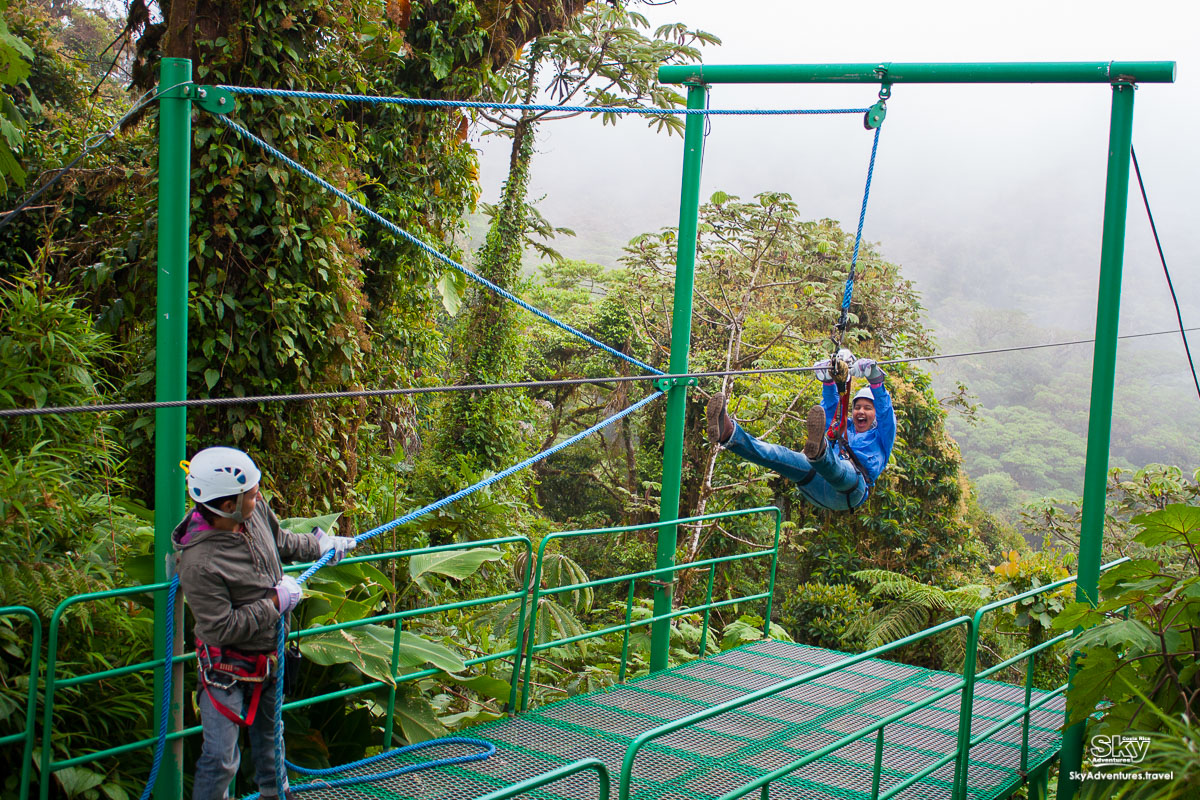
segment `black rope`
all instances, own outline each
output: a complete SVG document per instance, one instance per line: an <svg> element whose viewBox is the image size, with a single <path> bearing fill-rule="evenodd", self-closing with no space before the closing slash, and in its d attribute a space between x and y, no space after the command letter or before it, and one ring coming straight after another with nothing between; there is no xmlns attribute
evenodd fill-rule
<svg viewBox="0 0 1200 800"><path fill-rule="evenodd" d="M1182 338L1186 354L1196 388L1198 397L1200 397L1200 384L1186 335L1181 314L1180 307L1166 261L1161 243L1150 207L1147 194L1134 149L1131 145L1131 153L1136 175L1149 222L1166 279L1174 305L1179 327L1179 332Z"/></svg>
<svg viewBox="0 0 1200 800"><path fill-rule="evenodd" d="M148 410L168 408L217 407L276 402L294 402L415 395L448 392L475 392L488 390L519 389L581 385L698 379L750 375L798 374L816 371L814 366L716 371L676 374L654 374L576 378L519 382L377 389L333 392L195 399L172 401L152 401L37 408L0 409L0 418ZM879 365L886 366L936 360L1069 346L1092 343L1095 339L1081 339L1072 341L1056 342L879 361ZM1175 330L1120 335L1117 339L1130 339L1175 334Z"/></svg>

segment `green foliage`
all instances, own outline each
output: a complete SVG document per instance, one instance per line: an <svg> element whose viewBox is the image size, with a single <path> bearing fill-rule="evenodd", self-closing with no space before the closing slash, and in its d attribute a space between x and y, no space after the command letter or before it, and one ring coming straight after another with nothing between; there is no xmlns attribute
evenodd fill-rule
<svg viewBox="0 0 1200 800"><path fill-rule="evenodd" d="M26 173L18 160L23 148L28 123L7 90L0 94L0 194L7 193L9 179L21 187L25 186ZM32 49L10 30L4 17L0 15L0 86L11 87L23 86L29 90L27 80L31 73L30 63L35 57ZM8 0L0 0L0 12L7 14ZM30 99L36 102L31 93Z"/></svg>
<svg viewBox="0 0 1200 800"><path fill-rule="evenodd" d="M1106 561L1126 556L1137 558L1145 557L1149 552L1137 541L1138 526L1132 522L1136 516L1174 504L1200 502L1200 470L1189 480L1179 467L1153 463L1135 470L1115 468L1108 472L1102 558ZM1064 500L1055 498L1044 498L1026 505L1021 514L1023 527L1030 536L1042 539L1044 545L1068 552L1078 552L1081 511L1081 499Z"/></svg>
<svg viewBox="0 0 1200 800"><path fill-rule="evenodd" d="M1195 727L1198 712L1195 683L1200 673L1198 629L1200 618L1200 506L1173 503L1159 510L1132 518L1138 530L1133 542L1146 550L1146 556L1117 565L1101 575L1099 604L1072 603L1054 619L1054 629L1063 630L1084 626L1073 645L1083 653L1075 683L1077 690L1069 696L1068 710L1071 722L1090 719L1100 703L1106 704L1101 718L1090 725L1095 733L1120 733L1128 729L1159 730L1163 714ZM1150 705L1162 710L1157 716L1147 711Z"/></svg>
<svg viewBox="0 0 1200 800"><path fill-rule="evenodd" d="M494 132L512 137L510 165L499 204L485 207L491 222L474 264L476 272L502 288L515 290L525 246L530 245L550 257L558 255L540 240L568 230L553 227L527 200L527 186L538 125L583 113L558 110L564 106L674 107L683 104L683 96L656 81L656 65L699 61L699 44L718 42L714 36L679 25L664 26L648 36L642 31L648 27L646 19L623 4L590 3L559 31L548 31L534 40L511 63L494 75L487 91L499 101L533 103L548 99L551 111L478 112ZM445 479L444 454L453 452L466 459L466 468L475 471L496 470L527 457L534 442L527 432L532 411L523 393L492 391L479 396L458 395L449 399L442 411L432 452L420 467L418 481L423 495L433 498L454 490ZM463 383L490 383L522 380L525 376L526 352L520 340L522 313L508 302L481 289L476 289L458 326L455 349L461 353L461 369L454 376ZM681 129L682 122L674 116L647 117L647 122L669 132ZM511 497L523 494L525 475L509 480ZM604 123L616 122L615 115L607 114Z"/></svg>
<svg viewBox="0 0 1200 800"><path fill-rule="evenodd" d="M783 625L798 642L845 652L859 652L863 647L864 641L855 623L870 611L870 605L852 584L805 583L786 591L780 610L780 617Z"/></svg>
<svg viewBox="0 0 1200 800"><path fill-rule="evenodd" d="M720 637L720 649L725 650L763 639L764 620L760 617L749 614L745 614L727 623L721 630ZM773 640L790 642L795 641L784 627L773 622L769 625L768 638Z"/></svg>
<svg viewBox="0 0 1200 800"><path fill-rule="evenodd" d="M952 416L949 428L961 447L985 508L1014 525L1022 523L1022 506L1046 496L1069 497L1080 492L1087 441L1091 345L1055 349L1053 357L1031 352L994 353L982 358L948 360L940 366L941 384L966 383L979 403L973 418ZM1112 465L1128 469L1151 463L1193 465L1200 446L1200 431L1190 375L1146 367L1158 356L1154 346L1127 342L1117 365L1112 420ZM1060 309L1040 316L995 307L1004 288L992 286L978 296L983 302L941 299L937 296L962 275L926 282L925 298L932 298L930 314L951 331L941 338L943 352L988 350L1032 343L1078 340L1092 333L1052 326L1073 317ZM971 282L988 283L985 275L1007 275L1011 270L998 264L991 270L972 270ZM1091 320L1091 312L1081 308L1075 319ZM965 292L973 295L980 290L974 285ZM1043 297L1058 297L1056 292L1043 292Z"/></svg>
<svg viewBox="0 0 1200 800"><path fill-rule="evenodd" d="M956 617L972 614L990 600L991 588L978 584L970 584L948 590L922 583L902 574L881 570L864 570L854 573L854 578L868 585L868 597L876 601L883 601L882 607L859 619L851 630L863 637L864 647L870 649L913 635ZM924 666L951 671L962 671L966 648L966 626L956 626L905 648L904 660Z"/></svg>
<svg viewBox="0 0 1200 800"><path fill-rule="evenodd" d="M1058 589L1040 593L994 611L985 622L1000 635L1019 636L1025 646L1032 648L1040 644L1050 635L1054 617L1074 599L1075 584L1068 584ZM1014 550L1005 553L999 563L992 567L991 587L997 597L1014 596L1066 579L1070 573L1065 564L1066 558L1055 550L1021 554ZM1033 682L1037 688L1054 689L1066 682L1070 650L1060 645L1036 655ZM1014 682L1023 682L1025 663L1013 667L1008 679Z"/></svg>

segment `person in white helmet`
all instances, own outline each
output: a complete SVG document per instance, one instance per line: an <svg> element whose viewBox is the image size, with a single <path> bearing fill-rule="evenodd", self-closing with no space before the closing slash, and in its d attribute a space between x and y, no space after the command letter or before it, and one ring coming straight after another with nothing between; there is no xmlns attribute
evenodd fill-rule
<svg viewBox="0 0 1200 800"><path fill-rule="evenodd" d="M813 366L823 385L822 403L811 408L806 421L807 440L800 452L762 441L745 432L728 414L726 395L717 392L707 405L707 430L710 441L754 463L771 469L795 483L799 491L813 504L831 510L852 510L865 502L874 483L889 461L896 437L896 422L890 396L884 384L886 376L873 359L855 359L844 349L837 357L851 365L850 375L867 379L869 386L854 394L844 445L840 440L832 448L826 438L827 420L836 414L839 397L836 384L832 379L832 364L828 359Z"/></svg>
<svg viewBox="0 0 1200 800"><path fill-rule="evenodd" d="M334 536L319 529L312 534L297 534L282 528L260 493L261 472L246 453L229 447L209 447L185 463L188 496L195 504L173 532L179 581L194 618L198 665L199 703L203 743L193 782L192 800L225 800L241 759L238 744L240 728L247 728L258 787L263 799L281 795L276 784L274 730L277 624L281 616L286 620L303 595L296 579L282 573L282 561L313 561L332 549L332 564L355 546L354 538ZM283 794L291 796L285 784Z"/></svg>

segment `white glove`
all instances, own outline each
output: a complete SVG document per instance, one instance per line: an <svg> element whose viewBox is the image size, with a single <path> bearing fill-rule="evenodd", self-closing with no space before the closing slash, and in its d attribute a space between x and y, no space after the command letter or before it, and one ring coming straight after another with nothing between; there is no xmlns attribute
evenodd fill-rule
<svg viewBox="0 0 1200 800"><path fill-rule="evenodd" d="M866 378L870 384L877 385L883 382L886 376L875 360L867 358L857 359L851 369L851 376L857 378Z"/></svg>
<svg viewBox="0 0 1200 800"><path fill-rule="evenodd" d="M333 536L318 528L317 533L318 542L322 556L333 549L334 555L327 563L331 565L338 563L348 551L354 549L357 543L355 539L350 537Z"/></svg>
<svg viewBox="0 0 1200 800"><path fill-rule="evenodd" d="M832 364L828 358L813 365L817 379L824 383L829 383L832 379L831 372Z"/></svg>
<svg viewBox="0 0 1200 800"><path fill-rule="evenodd" d="M851 368L855 362L855 357L849 349L843 348L837 352L835 357L840 361L847 365L848 368Z"/></svg>
<svg viewBox="0 0 1200 800"><path fill-rule="evenodd" d="M289 575L284 575L275 588L277 595L279 609L281 616L287 614L299 603L303 596L302 587L296 579Z"/></svg>

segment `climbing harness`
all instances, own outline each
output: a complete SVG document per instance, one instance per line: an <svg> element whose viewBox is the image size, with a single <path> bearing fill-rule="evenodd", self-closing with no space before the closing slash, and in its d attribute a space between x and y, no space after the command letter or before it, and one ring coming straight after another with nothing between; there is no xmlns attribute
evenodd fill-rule
<svg viewBox="0 0 1200 800"><path fill-rule="evenodd" d="M873 488L873 482L850 445L848 439L850 400L852 396L852 379L849 374L849 364L835 356L831 361L831 373L839 394L839 400L835 414L826 431L826 446L834 449L834 453L849 460L857 473L862 476L865 486L865 492L860 502L851 506L851 499L857 487L843 492L848 506L856 507L867 501Z"/></svg>
<svg viewBox="0 0 1200 800"><path fill-rule="evenodd" d="M232 648L208 645L196 638L196 651L199 667L198 673L200 689L205 692L216 710L228 719L241 727L250 727L255 720L264 687L278 671L278 657L275 652L248 654ZM246 684L253 687L245 717L240 716L217 699L210 690L214 687L227 690L238 684Z"/></svg>

